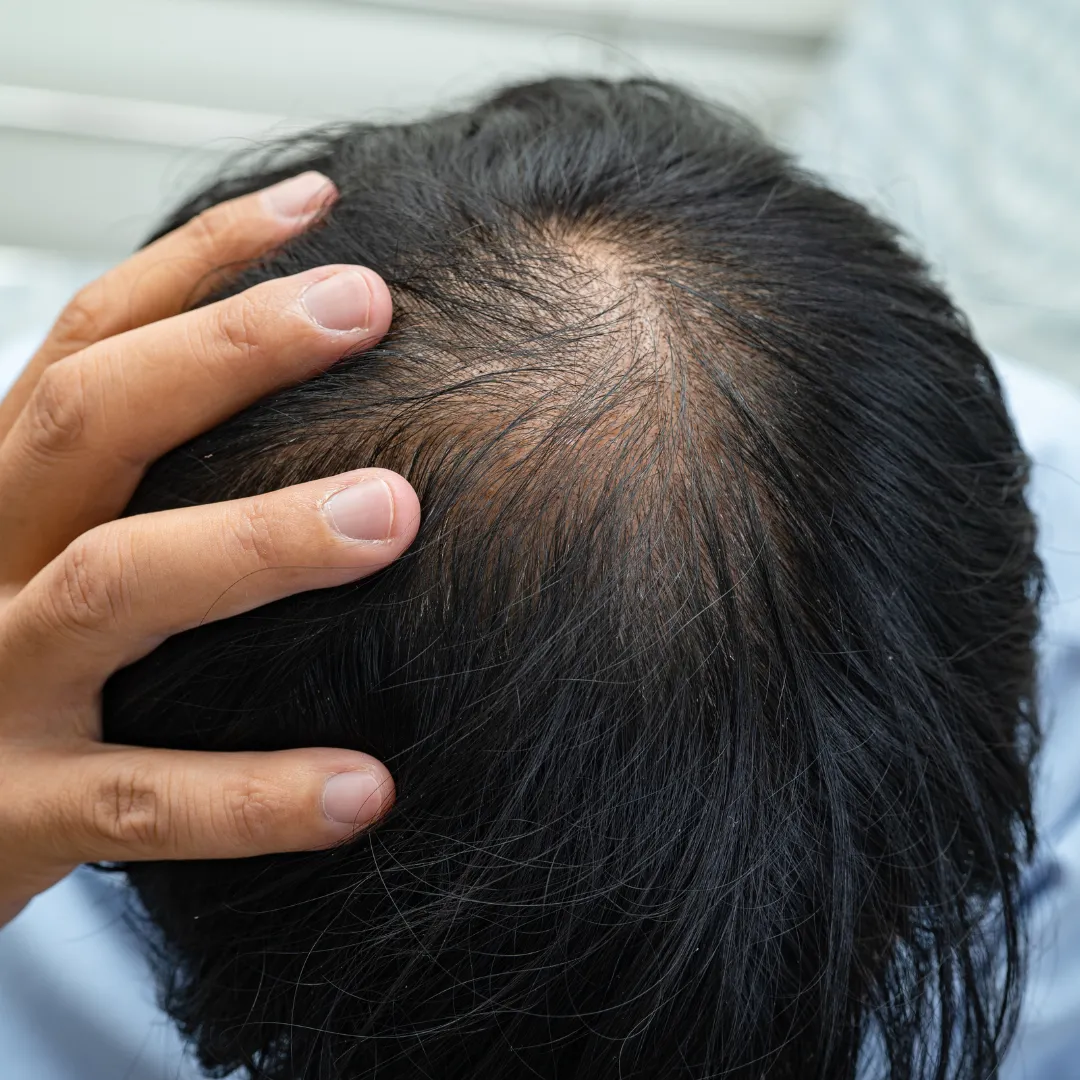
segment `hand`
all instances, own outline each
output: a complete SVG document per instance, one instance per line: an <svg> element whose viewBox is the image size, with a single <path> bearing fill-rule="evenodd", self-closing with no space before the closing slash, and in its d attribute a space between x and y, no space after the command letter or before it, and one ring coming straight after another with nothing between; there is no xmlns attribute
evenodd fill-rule
<svg viewBox="0 0 1080 1080"><path fill-rule="evenodd" d="M226 754L154 750L101 744L100 691L109 674L148 652L168 636L210 619L224 618L299 591L344 583L383 568L407 548L419 524L419 500L405 479L383 469L366 469L258 497L117 520L149 462L278 387L323 371L345 352L373 344L390 326L391 297L378 275L355 267L326 267L260 285L219 303L182 311L211 285L216 268L253 259L305 228L337 193L326 178L310 172L267 190L219 205L141 251L77 295L0 408L0 925L82 861L233 857L332 845L379 816L393 801L393 782L384 766L361 752L328 749Z"/></svg>

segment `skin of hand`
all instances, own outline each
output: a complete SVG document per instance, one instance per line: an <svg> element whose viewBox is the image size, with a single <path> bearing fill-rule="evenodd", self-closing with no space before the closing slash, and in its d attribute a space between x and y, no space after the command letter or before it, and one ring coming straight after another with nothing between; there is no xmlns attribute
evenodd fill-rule
<svg viewBox="0 0 1080 1080"><path fill-rule="evenodd" d="M419 524L419 499L404 477L372 467L258 497L118 519L147 466L163 453L281 386L313 376L347 353L373 345L390 327L392 299L378 274L356 266L329 266L265 283L218 303L186 310L222 278L216 269L257 258L315 222L337 195L330 180L308 172L265 190L213 207L87 286L73 299L0 407L0 926L30 900L84 861L232 858L334 845L380 817L394 801L393 779L383 764L360 752L322 748L263 753L202 753L102 744L100 692L109 675L183 629L239 613L296 592L354 581L388 565L410 545Z"/></svg>

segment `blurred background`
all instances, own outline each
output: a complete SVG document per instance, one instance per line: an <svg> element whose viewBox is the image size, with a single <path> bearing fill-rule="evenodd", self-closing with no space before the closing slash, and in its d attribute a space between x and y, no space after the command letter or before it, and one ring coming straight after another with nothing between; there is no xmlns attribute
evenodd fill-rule
<svg viewBox="0 0 1080 1080"><path fill-rule="evenodd" d="M225 158L256 140L330 118L402 119L467 102L490 85L551 73L645 74L672 79L743 110L811 165L900 223L943 275L989 348L1080 382L1080 0L505 0L4 0L0 2L0 338L30 340L77 283L132 249L166 210Z"/></svg>

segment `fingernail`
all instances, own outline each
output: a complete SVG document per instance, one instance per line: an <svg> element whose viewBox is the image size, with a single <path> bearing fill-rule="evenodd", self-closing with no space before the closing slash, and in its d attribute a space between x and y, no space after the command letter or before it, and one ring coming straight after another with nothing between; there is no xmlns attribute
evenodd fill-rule
<svg viewBox="0 0 1080 1080"><path fill-rule="evenodd" d="M325 784L323 795L323 810L328 819L335 822L361 827L370 823L379 813L383 804L380 780L370 772L361 770L337 774L330 777Z"/></svg>
<svg viewBox="0 0 1080 1080"><path fill-rule="evenodd" d="M263 193L266 203L274 213L283 218L293 220L310 217L324 206L334 188L332 182L323 174L313 171L308 171L269 187Z"/></svg>
<svg viewBox="0 0 1080 1080"><path fill-rule="evenodd" d="M395 507L392 491L383 480L375 478L362 481L333 495L324 505L324 509L335 529L346 538L357 540L378 541L389 539L393 530Z"/></svg>
<svg viewBox="0 0 1080 1080"><path fill-rule="evenodd" d="M301 300L313 321L327 329L337 331L358 331L368 329L371 298L371 291L365 278L360 272L352 270L342 270L309 286L302 294Z"/></svg>

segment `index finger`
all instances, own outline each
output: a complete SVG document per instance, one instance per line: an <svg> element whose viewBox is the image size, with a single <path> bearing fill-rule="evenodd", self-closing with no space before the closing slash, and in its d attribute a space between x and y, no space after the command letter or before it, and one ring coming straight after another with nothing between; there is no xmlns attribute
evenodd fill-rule
<svg viewBox="0 0 1080 1080"><path fill-rule="evenodd" d="M51 364L98 341L182 312L220 283L225 268L251 261L304 230L330 205L338 193L333 183L320 173L308 171L260 191L216 204L141 250L79 291L64 309L46 339L0 405L0 442L5 437L27 402L43 371Z"/></svg>

